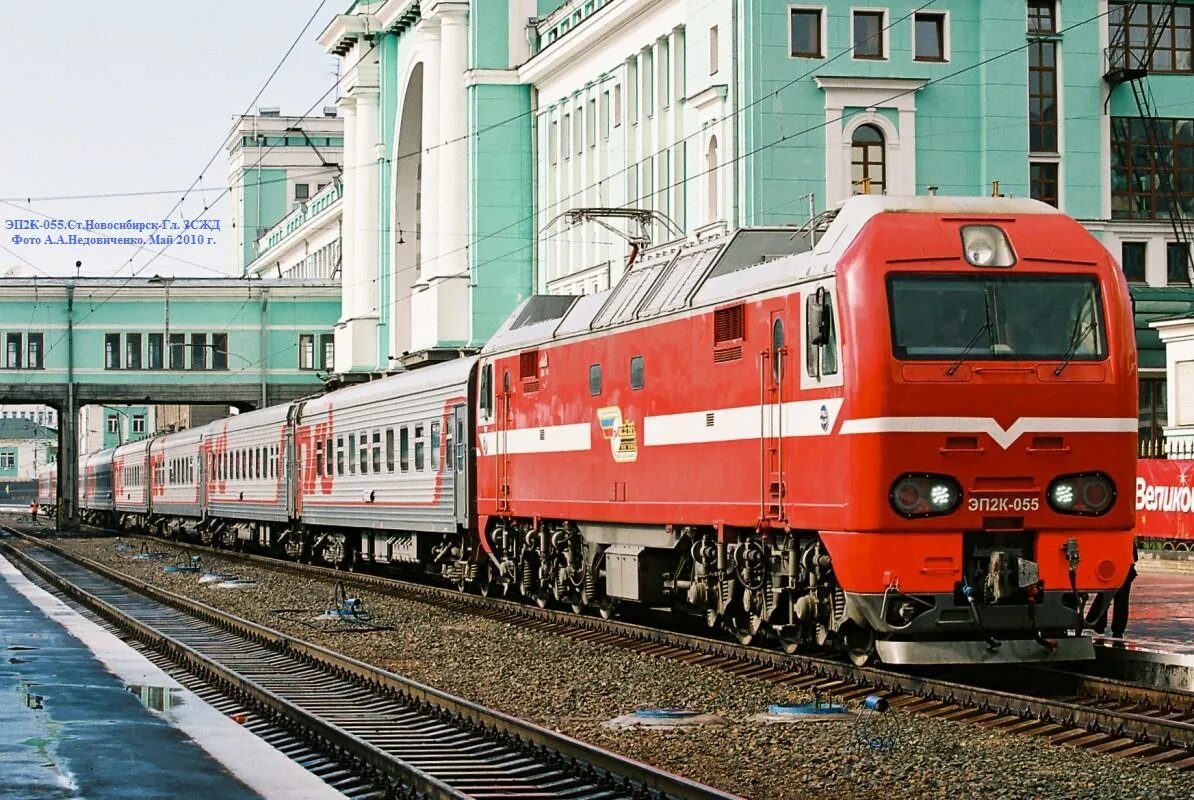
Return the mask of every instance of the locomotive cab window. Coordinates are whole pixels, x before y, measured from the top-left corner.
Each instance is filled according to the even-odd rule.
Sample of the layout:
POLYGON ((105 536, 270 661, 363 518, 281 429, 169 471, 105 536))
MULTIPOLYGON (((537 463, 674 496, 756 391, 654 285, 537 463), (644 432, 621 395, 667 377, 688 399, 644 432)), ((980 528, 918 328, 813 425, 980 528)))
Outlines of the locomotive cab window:
POLYGON ((818 379, 823 376, 836 374, 838 370, 837 359, 837 340, 834 320, 832 295, 822 286, 807 296, 805 307, 806 333, 806 370, 808 375, 818 379))
POLYGON ((644 360, 642 356, 635 356, 631 358, 630 367, 630 385, 633 390, 638 390, 643 388, 645 379, 644 368, 644 360))
POLYGON ((1057 361, 1102 360, 1107 354, 1101 295, 1094 276, 1050 275, 903 275, 888 276, 888 297, 895 358, 913 360, 1034 360, 1057 361))

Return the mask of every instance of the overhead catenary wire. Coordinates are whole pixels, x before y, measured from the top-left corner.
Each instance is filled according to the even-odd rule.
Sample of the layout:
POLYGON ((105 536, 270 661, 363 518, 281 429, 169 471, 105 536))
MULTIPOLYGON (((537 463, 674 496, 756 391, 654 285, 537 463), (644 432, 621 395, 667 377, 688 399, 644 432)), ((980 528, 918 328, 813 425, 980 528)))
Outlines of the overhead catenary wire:
MULTIPOLYGON (((679 186, 702 177, 725 166, 840 121, 844 118, 844 114, 797 131, 782 135, 776 139, 739 154, 725 161, 654 190, 652 194, 679 186)), ((1024 43, 999 52, 949 73, 927 80, 921 87, 896 92, 876 104, 883 105, 927 86, 939 84, 1001 59, 1022 51, 1035 44, 1038 39, 1031 37, 1024 43)), ((525 244, 456 273, 442 276, 430 276, 427 280, 439 282, 468 277, 479 268, 504 261, 521 253, 534 245, 537 238, 533 235, 525 240, 525 244)), ((421 262, 421 267, 462 251, 499 234, 535 220, 536 215, 532 214, 479 237, 476 241, 421 262)), ((850 48, 817 65, 815 69, 804 73, 765 95, 737 109, 728 116, 736 115, 794 85, 833 61, 851 52, 850 48)), ((1110 14, 1109 9, 1064 27, 1056 33, 1060 35, 1101 19, 1110 14)), ((575 191, 564 200, 570 200, 600 185, 600 183, 627 172, 633 165, 629 165, 621 170, 575 191)), ((412 298, 416 292, 412 291, 402 295, 396 295, 388 299, 387 310, 400 301, 412 298)), ((932 5, 930 1, 885 27, 884 31, 909 18, 918 11, 932 5)), ((377 283, 381 278, 373 278, 341 285, 342 289, 367 282, 377 283)), ((668 149, 700 133, 696 131, 680 140, 669 144, 668 149)), ((623 206, 632 207, 647 195, 641 195, 623 206)), ((378 45, 375 41, 366 56, 378 45)), ((553 232, 548 238, 559 235, 553 232)))

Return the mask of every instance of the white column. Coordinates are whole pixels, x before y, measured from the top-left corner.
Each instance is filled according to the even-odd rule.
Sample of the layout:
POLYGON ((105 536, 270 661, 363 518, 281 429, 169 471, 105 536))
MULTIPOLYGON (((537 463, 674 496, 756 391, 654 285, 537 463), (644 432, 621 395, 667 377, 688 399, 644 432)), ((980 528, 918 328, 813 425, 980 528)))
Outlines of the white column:
POLYGON ((357 261, 355 282, 350 291, 354 297, 355 317, 376 315, 379 290, 376 279, 379 273, 379 246, 380 227, 379 215, 377 146, 379 139, 379 90, 372 88, 358 88, 355 93, 356 103, 354 186, 354 225, 355 257, 357 261))
POLYGON ((467 225, 468 198, 466 180, 467 143, 464 139, 467 132, 466 99, 464 76, 467 65, 467 15, 466 11, 451 9, 441 13, 441 29, 438 103, 440 116, 439 133, 440 142, 438 220, 442 257, 435 272, 441 276, 455 275, 463 270, 467 263, 463 249, 467 242, 467 225))
POLYGON ((423 121, 422 140, 423 152, 422 161, 421 220, 422 226, 420 280, 424 282, 438 269, 440 248, 438 235, 439 225, 439 212, 438 199, 441 180, 440 166, 442 159, 439 114, 442 98, 440 94, 440 30, 437 19, 425 19, 423 23, 425 27, 421 51, 424 55, 423 121))
MULTIPOLYGON (((353 232, 356 221, 354 188, 356 176, 353 167, 357 159, 355 134, 356 128, 356 103, 353 97, 342 97, 339 101, 340 113, 344 120, 344 145, 343 158, 345 167, 343 177, 341 264, 342 308, 341 321, 355 317, 355 299, 350 288, 355 275, 356 264, 355 257, 355 243, 353 232)), ((340 352, 340 344, 338 340, 336 351, 340 352)))
POLYGON ((400 287, 400 291, 410 294, 410 351, 417 352, 435 345, 437 338, 435 292, 429 286, 429 280, 440 267, 439 210, 438 203, 441 155, 439 128, 440 31, 438 17, 425 17, 420 24, 422 34, 419 50, 423 65, 423 84, 421 181, 419 265, 411 286, 400 287))

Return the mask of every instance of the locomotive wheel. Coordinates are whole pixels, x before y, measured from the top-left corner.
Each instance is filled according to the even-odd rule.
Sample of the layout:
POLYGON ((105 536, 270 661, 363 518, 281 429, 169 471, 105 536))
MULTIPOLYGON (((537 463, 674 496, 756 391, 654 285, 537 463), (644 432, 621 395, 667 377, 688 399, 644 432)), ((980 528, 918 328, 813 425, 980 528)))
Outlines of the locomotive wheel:
POLYGON ((505 597, 508 593, 510 584, 501 580, 496 567, 490 562, 484 566, 478 579, 478 589, 481 595, 487 597, 505 597))
POLYGON ((761 638, 762 620, 740 608, 732 608, 727 610, 723 618, 726 629, 733 638, 743 645, 749 645, 761 638))
POLYGON ((848 655, 853 665, 861 667, 870 664, 877 660, 874 630, 867 626, 862 626, 849 622, 842 627, 843 641, 848 655))

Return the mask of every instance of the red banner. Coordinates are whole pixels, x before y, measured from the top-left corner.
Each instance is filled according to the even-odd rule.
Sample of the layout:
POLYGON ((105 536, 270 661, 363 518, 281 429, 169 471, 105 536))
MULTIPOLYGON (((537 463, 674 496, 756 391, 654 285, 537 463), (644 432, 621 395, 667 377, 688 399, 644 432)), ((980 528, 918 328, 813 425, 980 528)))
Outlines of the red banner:
POLYGON ((1138 463, 1138 475, 1134 491, 1137 536, 1170 539, 1194 539, 1194 460, 1140 459, 1138 463))

